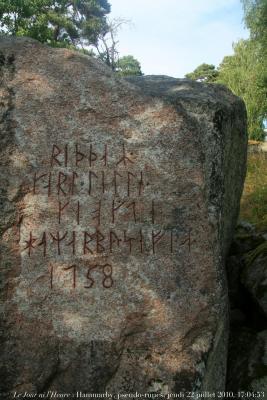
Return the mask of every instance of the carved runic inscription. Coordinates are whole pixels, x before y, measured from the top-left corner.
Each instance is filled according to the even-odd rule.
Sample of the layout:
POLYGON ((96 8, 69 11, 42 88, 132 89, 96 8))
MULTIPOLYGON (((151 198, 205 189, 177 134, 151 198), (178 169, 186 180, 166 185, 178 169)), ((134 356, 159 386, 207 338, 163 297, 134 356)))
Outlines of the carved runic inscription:
POLYGON ((29 261, 41 259, 48 263, 49 285, 51 289, 57 288, 60 278, 63 285, 73 290, 80 288, 87 290, 99 288, 107 289, 116 288, 116 259, 123 260, 127 257, 134 256, 144 258, 177 255, 182 248, 189 258, 195 241, 192 227, 185 225, 178 230, 173 226, 170 217, 173 205, 169 206, 167 193, 153 181, 153 168, 149 168, 145 162, 139 158, 138 152, 130 149, 123 143, 116 148, 105 143, 101 145, 91 143, 84 145, 76 142, 74 145, 66 144, 52 144, 50 155, 43 160, 43 165, 47 165, 46 170, 40 166, 32 173, 30 197, 34 212, 34 217, 29 213, 21 216, 19 225, 21 252, 29 261), (39 220, 35 225, 32 221, 39 220))

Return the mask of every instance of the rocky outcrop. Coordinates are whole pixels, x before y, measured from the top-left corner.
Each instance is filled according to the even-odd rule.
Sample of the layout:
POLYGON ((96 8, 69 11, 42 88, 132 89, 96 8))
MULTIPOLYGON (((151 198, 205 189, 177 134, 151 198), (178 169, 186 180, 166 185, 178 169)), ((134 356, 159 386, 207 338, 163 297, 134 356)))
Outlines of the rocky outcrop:
POLYGON ((142 77, 123 82, 97 60, 65 49, 52 49, 29 39, 2 39, 1 46, 1 201, 2 347, 0 391, 6 399, 13 398, 13 392, 46 393, 51 389, 59 392, 160 393, 187 391, 214 391, 224 389, 228 327, 228 306, 224 262, 236 221, 245 172, 247 139, 244 103, 223 87, 164 77, 142 77))
POLYGON ((267 392, 267 358, 266 353, 267 345, 266 340, 267 326, 266 303, 266 251, 267 247, 266 234, 256 232, 255 228, 251 225, 242 221, 238 226, 234 240, 232 244, 229 257, 227 261, 227 268, 229 285, 230 305, 230 336, 229 347, 227 387, 228 392, 237 393, 241 391, 246 391, 250 397, 257 395, 259 398, 263 398, 267 392))

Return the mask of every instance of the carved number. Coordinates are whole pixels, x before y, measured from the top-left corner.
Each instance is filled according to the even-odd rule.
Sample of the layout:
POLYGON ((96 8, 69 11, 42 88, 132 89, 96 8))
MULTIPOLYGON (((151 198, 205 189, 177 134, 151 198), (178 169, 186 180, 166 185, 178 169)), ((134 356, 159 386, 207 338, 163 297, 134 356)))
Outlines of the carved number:
POLYGON ((104 277, 102 281, 102 284, 104 288, 110 288, 112 287, 114 282, 112 276, 112 266, 109 264, 106 264, 102 265, 94 265, 88 268, 88 269, 86 277, 89 282, 89 284, 83 287, 90 289, 88 288, 92 288, 95 282, 95 281, 91 276, 91 271, 98 268, 102 269, 104 277))
POLYGON ((103 266, 103 270, 104 278, 102 282, 104 288, 109 288, 113 286, 112 271, 112 266, 110 264, 106 264, 103 266))

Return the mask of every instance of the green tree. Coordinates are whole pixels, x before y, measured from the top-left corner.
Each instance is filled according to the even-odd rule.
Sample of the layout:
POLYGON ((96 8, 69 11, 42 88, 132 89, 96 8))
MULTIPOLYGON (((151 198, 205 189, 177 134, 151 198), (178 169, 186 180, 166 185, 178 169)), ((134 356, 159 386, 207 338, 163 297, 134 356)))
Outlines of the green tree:
POLYGON ((225 57, 219 67, 219 76, 216 82, 224 84, 229 88, 237 95, 243 99, 246 105, 248 117, 248 127, 249 135, 251 139, 261 140, 263 137, 263 122, 266 117, 267 105, 266 74, 264 64, 262 61, 260 48, 256 46, 254 42, 250 40, 241 40, 233 46, 234 50, 234 55, 225 57))
POLYGON ((115 72, 117 65, 119 57, 118 46, 118 41, 117 37, 119 31, 124 24, 128 24, 130 23, 127 19, 120 18, 108 19, 107 17, 106 25, 105 29, 100 33, 98 40, 94 45, 94 47, 97 51, 97 57, 103 61, 115 72))
POLYGON ((0 30, 2 34, 21 36, 28 36, 36 39, 42 42, 55 46, 72 46, 76 47, 91 44, 96 44, 99 36, 106 28, 106 16, 110 11, 110 3, 106 0, 0 0, 0 30))
POLYGON ((141 70, 141 66, 138 60, 136 59, 131 55, 127 55, 118 59, 116 70, 119 76, 139 76, 143 75, 142 71, 141 70))
POLYGON ((244 8, 244 17, 245 23, 250 32, 250 38, 247 40, 241 40, 233 45, 234 55, 224 57, 224 58, 217 71, 213 65, 206 64, 202 64, 191 73, 186 75, 186 77, 200 81, 209 82, 222 83, 231 89, 234 93, 242 98, 246 105, 248 116, 248 129, 250 138, 260 140, 263 138, 263 124, 267 117, 267 0, 241 0, 244 8))
POLYGON ((250 38, 247 40, 242 40, 234 45, 234 56, 229 56, 224 58, 219 68, 219 75, 218 82, 225 84, 236 94, 243 98, 246 105, 248 116, 248 128, 250 138, 260 140, 263 138, 263 123, 267 118, 267 0, 241 0, 244 10, 244 17, 245 23, 250 32, 250 38))
POLYGON ((117 35, 123 24, 129 24, 130 21, 120 18, 109 20, 107 16, 112 8, 108 0, 0 0, 0 34, 16 36, 26 36, 31 37, 41 42, 57 47, 70 47, 99 58, 115 71, 122 75, 138 75, 142 74, 140 64, 131 56, 125 58, 119 59, 118 44, 117 35))
POLYGON ((210 64, 202 63, 204 64, 199 65, 194 71, 185 75, 186 77, 187 78, 203 82, 214 82, 218 76, 218 72, 215 67, 214 65, 210 64))
POLYGON ((262 51, 266 54, 267 48, 267 0, 241 0, 243 5, 245 17, 245 22, 247 27, 250 31, 250 38, 260 43, 262 47, 262 51))
POLYGON ((93 46, 97 51, 97 57, 103 61, 114 71, 121 76, 138 75, 142 75, 141 67, 139 62, 131 55, 125 56, 120 58, 119 55, 118 45, 119 41, 118 38, 118 34, 123 25, 130 25, 132 22, 123 18, 117 18, 111 19, 107 18, 106 23, 106 29, 99 35, 98 42, 93 46))

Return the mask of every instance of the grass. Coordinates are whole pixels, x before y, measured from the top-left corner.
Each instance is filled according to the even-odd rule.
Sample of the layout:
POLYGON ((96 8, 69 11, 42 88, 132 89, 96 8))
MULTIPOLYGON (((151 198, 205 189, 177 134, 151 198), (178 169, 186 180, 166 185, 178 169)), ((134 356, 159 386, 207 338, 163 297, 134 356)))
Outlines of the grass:
POLYGON ((248 166, 244 189, 241 201, 240 219, 248 221, 255 226, 258 232, 267 232, 267 152, 259 152, 248 155, 248 166))

